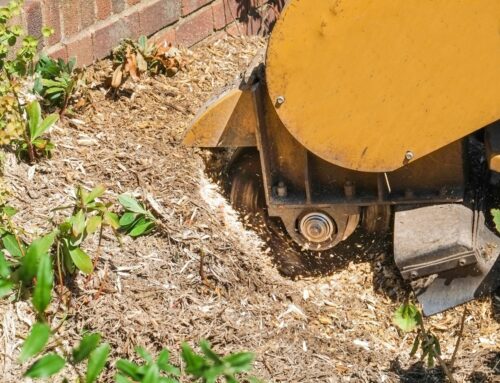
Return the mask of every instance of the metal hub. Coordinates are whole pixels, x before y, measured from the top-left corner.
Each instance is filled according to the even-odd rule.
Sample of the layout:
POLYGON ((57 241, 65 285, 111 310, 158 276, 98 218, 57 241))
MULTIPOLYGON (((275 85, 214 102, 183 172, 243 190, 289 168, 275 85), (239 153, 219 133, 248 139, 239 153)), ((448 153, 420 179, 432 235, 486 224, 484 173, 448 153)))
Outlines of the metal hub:
POLYGON ((302 235, 309 241, 315 243, 321 243, 331 239, 332 235, 336 234, 336 227, 335 223, 329 216, 324 213, 320 212, 312 212, 305 215, 300 219, 299 226, 299 230, 302 235))

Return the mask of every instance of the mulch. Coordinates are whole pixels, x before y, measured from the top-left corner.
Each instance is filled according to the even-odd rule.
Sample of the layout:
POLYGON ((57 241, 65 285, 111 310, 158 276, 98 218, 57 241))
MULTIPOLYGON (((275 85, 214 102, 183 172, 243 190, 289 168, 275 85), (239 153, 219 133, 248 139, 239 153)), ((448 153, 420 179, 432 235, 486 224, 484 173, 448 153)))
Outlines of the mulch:
MULTIPOLYGON (((17 162, 13 154, 6 154, 4 183, 10 194, 9 202, 19 210, 16 222, 26 230, 25 237, 32 238, 50 229, 49 220, 61 222, 64 212, 51 210, 69 202, 76 184, 89 188, 101 184, 106 186, 105 200, 112 201, 122 192, 131 192, 154 207, 163 225, 154 234, 136 239, 123 236, 120 243, 111 232, 106 232, 100 249, 95 238, 89 239, 85 247, 96 260, 96 272, 90 277, 79 275, 70 288, 71 301, 68 310, 56 313, 58 297, 54 305, 54 323, 61 323, 57 335, 62 343, 52 345, 55 350, 66 350, 77 343, 84 331, 98 331, 112 347, 112 360, 122 357, 135 358, 134 347, 140 345, 155 353, 165 347, 171 349, 173 361, 180 364, 179 347, 184 340, 195 346, 201 338, 209 340, 219 353, 249 350, 256 353, 255 374, 268 382, 440 382, 445 380, 439 369, 427 369, 415 358, 409 357, 413 336, 400 333, 392 323, 392 315, 408 293, 391 259, 390 246, 362 246, 355 237, 349 245, 353 255, 336 266, 310 277, 294 280, 281 276, 266 240, 245 225, 229 205, 221 187, 204 171, 207 152, 181 146, 183 135, 198 108, 218 91, 237 80, 265 41, 260 38, 225 37, 182 52, 185 68, 172 77, 147 77, 136 83, 129 81, 115 94, 106 85, 112 71, 111 62, 104 60, 87 71, 88 89, 84 95, 87 101, 74 115, 65 119, 51 134, 57 146, 53 157, 32 166, 17 162)), ((500 324, 493 319, 490 298, 468 303, 464 337, 454 372, 458 381, 479 382, 500 381, 500 324)), ((0 382, 18 382, 23 369, 15 361, 34 316, 27 302, 1 301, 0 309, 0 382)), ((426 320, 440 338, 444 359, 451 358, 463 310, 462 306, 426 320)), ((326 252, 320 255, 326 260, 335 258, 339 254, 326 252)), ((108 372, 103 381, 114 381, 108 372)))

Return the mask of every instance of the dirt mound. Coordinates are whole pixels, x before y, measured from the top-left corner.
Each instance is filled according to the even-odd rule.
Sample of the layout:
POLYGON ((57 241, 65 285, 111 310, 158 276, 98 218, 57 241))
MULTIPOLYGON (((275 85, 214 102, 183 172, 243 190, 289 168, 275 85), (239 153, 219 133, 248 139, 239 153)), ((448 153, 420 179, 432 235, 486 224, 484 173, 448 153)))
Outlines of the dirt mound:
MULTIPOLYGON (((349 245, 354 256, 324 276, 294 282, 279 275, 263 239, 244 227, 215 184, 206 176, 200 150, 180 147, 182 135, 200 105, 217 91, 233 81, 244 70, 264 41, 258 39, 228 38, 200 46, 190 53, 184 52, 188 61, 187 69, 172 77, 147 78, 136 84, 130 82, 115 96, 100 86, 110 72, 109 63, 103 62, 95 66, 90 74, 96 82, 89 92, 90 102, 76 119, 68 119, 52 134, 57 146, 54 157, 31 168, 11 160, 6 164, 6 179, 12 194, 12 204, 22 212, 16 219, 27 229, 27 236, 35 235, 34 228, 45 228, 47 217, 59 218, 51 209, 68 202, 74 185, 81 184, 90 187, 103 183, 108 188, 107 199, 129 190, 155 203, 167 230, 135 240, 124 236, 122 245, 111 235, 106 236, 99 256, 96 273, 89 278, 79 277, 74 288, 71 309, 60 329, 69 345, 74 344, 84 330, 100 331, 113 348, 113 357, 132 357, 134 345, 142 345, 154 352, 166 346, 173 351, 173 360, 180 363, 178 352, 181 341, 196 343, 201 337, 210 340, 217 351, 251 350, 257 354, 256 375, 266 380, 278 382, 438 382, 443 378, 437 371, 427 371, 408 358, 413 336, 402 337, 391 323, 392 314, 405 293, 386 246, 361 246, 355 238, 349 245)), ((469 303, 470 314, 466 321, 466 334, 457 363, 456 375, 459 379, 478 382, 494 381, 499 369, 499 325, 491 317, 490 300, 469 303)), ((18 347, 33 317, 25 303, 1 303, 1 341, 5 345, 0 360, 1 381, 18 381, 19 369, 11 357, 19 352, 18 347)), ((429 320, 440 338, 445 359, 451 356, 462 310, 458 308, 429 320)), ((322 265, 340 254, 324 252, 317 262, 322 265)), ((95 242, 89 246, 89 253, 96 254, 95 242)))

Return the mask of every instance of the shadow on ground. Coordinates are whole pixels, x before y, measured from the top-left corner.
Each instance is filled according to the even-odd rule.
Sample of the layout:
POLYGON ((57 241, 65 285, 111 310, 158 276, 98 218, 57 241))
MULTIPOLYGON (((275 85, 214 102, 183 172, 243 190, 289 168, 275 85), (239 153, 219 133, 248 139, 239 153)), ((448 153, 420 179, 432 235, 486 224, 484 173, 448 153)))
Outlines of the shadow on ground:
MULTIPOLYGON (((443 371, 440 367, 431 368, 427 368, 424 362, 420 361, 413 364, 408 368, 404 369, 397 358, 391 362, 390 370, 400 377, 400 383, 444 383, 448 381, 443 371)), ((500 352, 491 352, 480 357, 480 367, 465 378, 465 382, 472 383, 491 383, 500 381, 500 352)))

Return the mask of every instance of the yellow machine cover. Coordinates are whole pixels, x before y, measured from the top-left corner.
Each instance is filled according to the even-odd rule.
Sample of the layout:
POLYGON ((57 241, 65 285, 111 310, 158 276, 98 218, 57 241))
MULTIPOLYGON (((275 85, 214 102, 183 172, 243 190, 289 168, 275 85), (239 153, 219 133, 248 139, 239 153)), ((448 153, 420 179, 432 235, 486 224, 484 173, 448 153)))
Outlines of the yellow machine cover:
POLYGON ((500 0, 291 0, 272 33, 266 60, 266 76, 271 100, 285 100, 275 105, 278 115, 291 134, 310 151, 328 161, 347 168, 363 171, 378 172, 394 170, 493 122, 500 118, 500 0))

